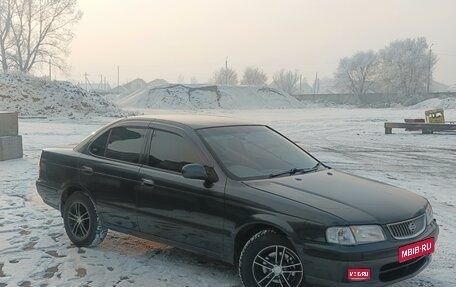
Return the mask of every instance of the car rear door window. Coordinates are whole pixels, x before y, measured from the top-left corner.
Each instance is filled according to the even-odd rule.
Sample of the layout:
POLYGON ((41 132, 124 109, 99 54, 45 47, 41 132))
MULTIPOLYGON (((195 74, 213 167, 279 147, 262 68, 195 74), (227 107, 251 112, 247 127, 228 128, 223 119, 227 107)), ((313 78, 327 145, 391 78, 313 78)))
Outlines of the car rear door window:
POLYGON ((122 126, 120 127, 116 127, 112 129, 108 139, 106 148, 105 157, 128 162, 135 163, 139 163, 140 157, 144 147, 147 129, 143 128, 127 127, 122 126))
POLYGON ((148 165, 157 168, 177 172, 181 172, 183 166, 192 163, 201 163, 198 153, 193 144, 181 136, 173 133, 159 130, 155 130, 153 134, 149 155, 148 165))
POLYGON ((109 129, 108 131, 99 136, 99 137, 92 142, 89 149, 91 154, 98 156, 105 156, 106 146, 110 132, 111 132, 109 129))

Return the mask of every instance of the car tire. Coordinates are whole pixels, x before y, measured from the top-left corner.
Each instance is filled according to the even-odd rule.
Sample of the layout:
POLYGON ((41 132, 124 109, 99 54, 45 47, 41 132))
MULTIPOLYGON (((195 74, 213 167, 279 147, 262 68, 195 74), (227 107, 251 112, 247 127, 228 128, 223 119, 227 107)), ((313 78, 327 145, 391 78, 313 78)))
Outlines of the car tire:
POLYGON ((108 229, 103 226, 101 218, 99 215, 93 202, 88 196, 80 192, 75 192, 65 202, 63 213, 64 227, 69 238, 77 247, 94 247, 101 243, 106 237, 108 229))
POLYGON ((302 263, 299 257, 294 250, 293 246, 285 237, 274 230, 263 230, 252 237, 245 245, 239 258, 239 275, 242 282, 245 287, 275 287, 279 286, 300 287, 305 286, 304 279, 304 272, 302 263))

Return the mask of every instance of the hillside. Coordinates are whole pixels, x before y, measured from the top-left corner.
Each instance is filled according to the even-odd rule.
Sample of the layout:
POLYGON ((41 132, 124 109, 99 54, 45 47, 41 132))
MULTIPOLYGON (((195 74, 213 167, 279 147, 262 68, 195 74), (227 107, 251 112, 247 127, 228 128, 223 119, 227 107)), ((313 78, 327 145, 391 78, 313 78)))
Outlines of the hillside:
POLYGON ((123 98, 116 102, 120 107, 129 108, 162 109, 246 109, 293 108, 297 108, 303 105, 293 97, 283 92, 268 87, 248 86, 229 86, 199 85, 195 84, 189 85, 179 85, 173 85, 154 87, 149 87, 131 94, 123 98))
POLYGON ((96 93, 92 92, 88 92, 81 88, 68 82, 62 81, 50 81, 43 79, 25 75, 16 75, 0 74, 0 110, 11 111, 18 111, 21 116, 62 116, 76 118, 90 116, 103 116, 114 117, 127 115, 127 114, 96 93))

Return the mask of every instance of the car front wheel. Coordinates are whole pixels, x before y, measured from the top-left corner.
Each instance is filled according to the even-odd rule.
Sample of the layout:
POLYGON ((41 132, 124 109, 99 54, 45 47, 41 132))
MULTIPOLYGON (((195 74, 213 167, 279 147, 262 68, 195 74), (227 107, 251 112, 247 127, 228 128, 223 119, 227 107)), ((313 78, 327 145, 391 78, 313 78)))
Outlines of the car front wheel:
POLYGON ((100 217, 97 212, 94 204, 90 198, 84 194, 79 192, 71 194, 65 203, 63 212, 64 226, 67 234, 70 240, 78 247, 92 247, 101 243, 107 235, 107 229, 103 225, 100 217))
POLYGON ((272 230, 263 230, 252 237, 245 245, 241 253, 239 260, 239 272, 241 280, 246 287, 300 287, 304 286, 304 272, 302 263, 290 242, 283 236, 272 230))

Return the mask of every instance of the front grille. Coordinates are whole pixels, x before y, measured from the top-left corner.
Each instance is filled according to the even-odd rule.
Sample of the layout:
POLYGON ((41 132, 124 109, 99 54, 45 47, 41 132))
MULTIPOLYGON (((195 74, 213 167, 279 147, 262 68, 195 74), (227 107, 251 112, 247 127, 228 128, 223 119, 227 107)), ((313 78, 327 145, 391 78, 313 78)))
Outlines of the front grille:
POLYGON ((387 264, 381 267, 379 275, 379 279, 383 282, 387 282, 395 280, 407 276, 416 272, 424 266, 426 262, 426 256, 421 257, 402 263, 398 263, 398 262, 387 264))
POLYGON ((421 234, 425 229, 426 225, 426 221, 425 214, 415 218, 400 222, 389 224, 387 226, 393 238, 398 239, 407 239, 415 237, 421 234))

